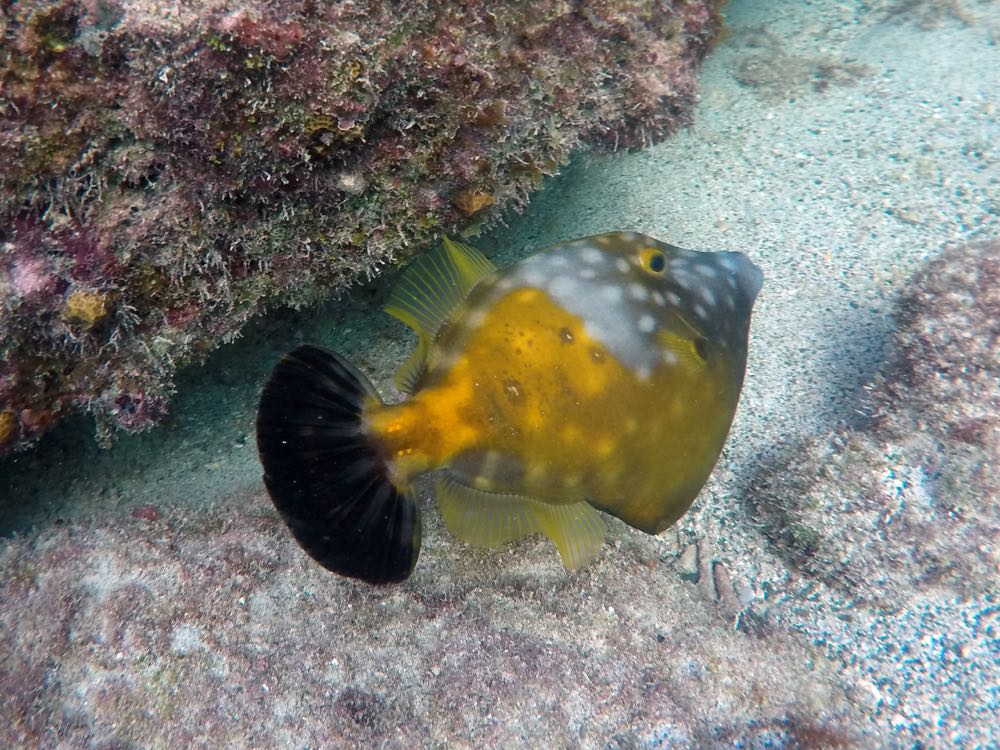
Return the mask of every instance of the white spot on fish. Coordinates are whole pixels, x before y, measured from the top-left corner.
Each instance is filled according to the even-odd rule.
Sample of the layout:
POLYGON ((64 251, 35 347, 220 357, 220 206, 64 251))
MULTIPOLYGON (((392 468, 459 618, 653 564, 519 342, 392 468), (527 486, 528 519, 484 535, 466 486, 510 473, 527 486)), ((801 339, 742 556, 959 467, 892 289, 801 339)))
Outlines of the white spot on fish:
MULTIPOLYGON (((648 291, 645 286, 636 282, 634 282, 629 285, 629 294, 632 299, 639 301, 643 301, 647 299, 648 295, 648 291)), ((662 295, 660 295, 661 299, 662 295)))
POLYGON ((677 273, 684 273, 690 269, 690 264, 687 260, 674 257, 669 264, 669 269, 672 274, 677 273))
POLYGON ((585 322, 585 330, 588 336, 595 341, 602 342, 606 341, 606 332, 600 327, 591 322, 585 322))
POLYGON ((612 285, 606 285, 601 290, 602 297, 609 302, 614 303, 620 302, 623 297, 623 291, 620 286, 612 285))
POLYGON ((485 453, 480 469, 480 476, 490 479, 495 478, 502 459, 502 455, 499 451, 491 450, 485 453))
POLYGON ((739 268, 738 256, 726 254, 720 254, 715 256, 714 256, 717 262, 725 268, 736 273, 739 268))
POLYGON ((696 303, 693 307, 695 313, 699 319, 704 321, 708 320, 708 312, 706 308, 700 303, 696 303))
POLYGON ((645 333, 650 333, 656 328, 655 320, 652 315, 645 314, 640 317, 637 324, 639 330, 645 333))
POLYGON ((665 348, 662 353, 662 359, 665 364, 672 366, 677 364, 678 360, 677 356, 671 349, 665 348))
POLYGON ((692 280, 688 273, 683 272, 673 274, 673 279, 682 289, 690 291, 695 284, 692 284, 692 280))
POLYGON ((524 275, 524 279, 527 285, 534 287, 542 287, 546 277, 540 270, 534 269, 529 269, 524 275))
POLYGON ((623 258, 618 258, 615 264, 618 271, 624 274, 628 273, 630 269, 630 266, 627 260, 623 258))
POLYGON ((635 372, 639 380, 644 381, 648 380, 651 374, 650 368, 642 366, 637 368, 635 372))
POLYGON ((475 329, 480 327, 484 323, 487 316, 487 310, 480 308, 471 311, 465 316, 462 319, 465 326, 469 329, 475 329))
POLYGON ((543 463, 533 463, 529 465, 527 473, 529 481, 538 481, 544 479, 548 472, 546 465, 543 463))
POLYGON ((699 294, 704 302, 710 306, 715 305, 716 301, 716 297, 712 290, 708 287, 703 287, 699 290, 699 294))
POLYGON ((673 306, 681 306, 681 298, 676 293, 672 292, 667 292, 666 297, 667 301, 673 306))
POLYGON ((580 254, 583 261, 589 264, 596 264, 601 262, 603 258, 603 254, 601 250, 591 247, 586 247, 580 254))
POLYGON ((695 271, 700 274, 708 278, 716 278, 718 274, 716 270, 710 266, 705 264, 699 264, 695 266, 695 271))
POLYGON ((655 303, 660 306, 665 306, 667 301, 666 297, 662 293, 658 291, 654 291, 652 295, 655 303))
POLYGON ((597 274, 595 269, 586 267, 579 270, 578 275, 581 279, 587 280, 591 280, 595 278, 597 274))
POLYGON ((559 276, 552 281, 549 286, 550 295, 556 298, 561 299, 572 296, 578 292, 578 284, 574 279, 564 276, 559 276))

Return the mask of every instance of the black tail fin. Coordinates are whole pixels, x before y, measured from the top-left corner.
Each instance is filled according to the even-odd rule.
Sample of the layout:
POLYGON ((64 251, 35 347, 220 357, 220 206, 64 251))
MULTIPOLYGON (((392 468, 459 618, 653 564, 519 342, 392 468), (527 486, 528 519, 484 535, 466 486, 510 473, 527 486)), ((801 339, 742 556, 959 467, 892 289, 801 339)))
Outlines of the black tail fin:
POLYGON ((378 448, 363 431, 362 412, 365 397, 379 397, 365 376, 337 354, 305 344, 286 355, 275 367, 261 395, 257 417, 257 446, 269 495, 299 543, 319 564, 339 574, 379 584, 404 580, 410 575, 419 554, 421 531, 419 509, 414 501, 391 484, 384 459, 378 448))

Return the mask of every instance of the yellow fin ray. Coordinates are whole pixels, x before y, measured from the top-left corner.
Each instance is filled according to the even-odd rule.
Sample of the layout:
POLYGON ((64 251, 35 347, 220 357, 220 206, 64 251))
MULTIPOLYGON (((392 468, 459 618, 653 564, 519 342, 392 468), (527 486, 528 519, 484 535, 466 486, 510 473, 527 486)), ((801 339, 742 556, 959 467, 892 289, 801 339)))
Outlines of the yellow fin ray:
POLYGON ((676 312, 664 317, 663 326, 658 335, 658 342, 660 346, 670 351, 676 357, 677 363, 687 374, 694 376, 705 371, 705 360, 699 352, 696 342, 703 338, 702 333, 684 317, 676 312))
POLYGON ((496 267, 476 249, 462 243, 455 242, 445 237, 441 246, 421 256, 406 270, 393 290, 384 309, 388 313, 420 333, 432 339, 453 311, 482 279, 495 271, 496 267))
POLYGON ((488 493, 464 485, 445 472, 439 475, 436 485, 436 492, 440 509, 445 525, 452 534, 472 545, 484 547, 497 547, 532 533, 541 531, 536 516, 530 512, 523 497, 511 494, 488 493))
POLYGON ((551 505, 533 501, 539 514, 541 529, 555 544, 565 566, 569 570, 581 569, 595 558, 604 542, 606 527, 600 513, 586 502, 567 505, 551 505))
POLYGON ((672 352, 676 359, 677 365, 689 375, 695 375, 704 371, 705 361, 698 352, 693 340, 676 334, 668 330, 664 330, 659 335, 659 344, 672 352))
POLYGON ((586 565, 596 556, 604 542, 606 527, 598 511, 585 502, 570 504, 551 504, 518 495, 485 492, 466 486, 447 473, 442 473, 437 482, 437 496, 444 523, 451 533, 466 542, 478 546, 495 547, 536 532, 542 532, 554 542, 566 568, 576 570, 586 565))

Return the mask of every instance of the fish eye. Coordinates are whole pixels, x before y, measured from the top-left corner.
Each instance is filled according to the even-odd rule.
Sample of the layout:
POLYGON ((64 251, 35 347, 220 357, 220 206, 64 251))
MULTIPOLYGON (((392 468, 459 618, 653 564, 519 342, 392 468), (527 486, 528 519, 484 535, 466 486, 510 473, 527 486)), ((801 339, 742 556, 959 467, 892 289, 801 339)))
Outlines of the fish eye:
POLYGON ((640 252, 640 261, 644 269, 656 275, 662 274, 666 268, 666 259, 664 254, 659 250, 655 248, 647 247, 640 252))

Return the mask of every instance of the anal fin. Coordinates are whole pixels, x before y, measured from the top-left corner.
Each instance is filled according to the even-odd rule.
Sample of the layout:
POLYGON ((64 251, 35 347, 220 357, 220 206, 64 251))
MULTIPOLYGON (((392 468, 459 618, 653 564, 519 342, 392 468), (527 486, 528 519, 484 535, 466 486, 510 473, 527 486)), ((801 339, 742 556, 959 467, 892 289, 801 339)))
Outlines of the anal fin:
POLYGON ((556 505, 532 501, 538 508, 542 530, 555 544, 566 568, 570 570, 576 570, 585 566, 595 558, 604 542, 606 527, 600 513, 586 502, 556 505))
POLYGON ((443 472, 437 480, 437 497, 444 522, 449 531, 460 539, 476 546, 496 547, 533 533, 543 533, 554 542, 565 567, 570 570, 582 568, 596 556, 604 542, 606 528, 600 513, 586 502, 567 504, 552 504, 520 495, 485 492, 465 485, 448 472, 443 472))

